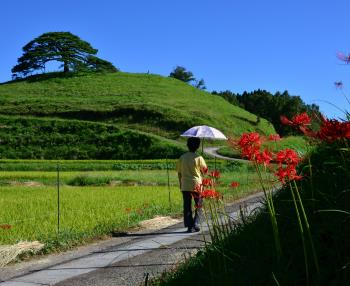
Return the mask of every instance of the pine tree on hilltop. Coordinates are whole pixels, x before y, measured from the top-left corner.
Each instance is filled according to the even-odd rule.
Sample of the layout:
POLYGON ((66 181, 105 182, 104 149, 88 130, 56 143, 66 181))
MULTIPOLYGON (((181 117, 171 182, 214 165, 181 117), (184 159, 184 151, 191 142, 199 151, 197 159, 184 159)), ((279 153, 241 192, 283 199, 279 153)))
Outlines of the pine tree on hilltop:
POLYGON ((93 48, 90 44, 69 32, 47 32, 31 41, 22 48, 23 54, 18 60, 18 64, 12 68, 12 73, 17 76, 19 74, 25 76, 35 71, 40 70, 45 71, 45 66, 47 62, 55 61, 62 62, 63 72, 66 73, 83 69, 95 70, 118 71, 110 62, 100 59, 95 56, 98 50, 93 48))

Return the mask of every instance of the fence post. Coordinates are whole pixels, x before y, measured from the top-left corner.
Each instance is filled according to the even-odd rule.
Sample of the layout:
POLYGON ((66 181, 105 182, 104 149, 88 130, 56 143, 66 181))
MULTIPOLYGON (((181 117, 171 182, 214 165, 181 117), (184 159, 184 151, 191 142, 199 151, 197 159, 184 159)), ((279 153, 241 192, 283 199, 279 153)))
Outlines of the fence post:
POLYGON ((170 212, 172 208, 171 201, 170 186, 170 177, 169 172, 168 159, 168 155, 166 155, 166 163, 167 177, 167 181, 168 193, 168 197, 170 210, 170 212))
POLYGON ((60 231, 60 176, 59 163, 57 163, 57 235, 59 235, 60 231))

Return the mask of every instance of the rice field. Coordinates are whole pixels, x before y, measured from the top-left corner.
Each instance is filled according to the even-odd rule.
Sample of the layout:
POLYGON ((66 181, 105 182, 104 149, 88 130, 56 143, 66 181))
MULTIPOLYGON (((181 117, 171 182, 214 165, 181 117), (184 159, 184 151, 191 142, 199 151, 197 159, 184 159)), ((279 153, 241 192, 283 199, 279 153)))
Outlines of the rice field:
MULTIPOLYGON (((181 199, 180 194, 175 187, 170 187, 171 199, 171 208, 169 202, 169 194, 167 188, 156 186, 121 186, 115 187, 107 186, 101 187, 97 186, 79 187, 61 186, 60 191, 60 235, 71 240, 77 240, 109 233, 113 231, 122 230, 134 225, 141 220, 150 218, 157 214, 165 215, 179 212, 181 207, 181 199)), ((0 225, 9 225, 10 229, 1 229, 0 244, 12 244, 22 240, 28 240, 51 241, 57 239, 58 229, 58 196, 57 188, 52 186, 15 186, 2 186, 1 190, 0 209, 0 225)))
MULTIPOLYGON (((70 246, 94 238, 109 235, 113 232, 121 232, 137 225, 140 221, 152 218, 156 215, 180 216, 182 211, 182 196, 178 188, 177 175, 175 171, 169 169, 169 184, 166 170, 123 170, 119 171, 65 171, 59 173, 59 208, 58 203, 57 172, 49 171, 0 171, 0 244, 12 244, 25 240, 31 241, 38 240, 46 244, 45 250, 70 246)), ((258 180, 255 172, 243 166, 234 171, 227 171, 222 173, 218 190, 222 192, 226 201, 231 201, 259 190, 258 180), (233 181, 238 181, 241 185, 237 188, 233 189, 228 186, 233 181)))

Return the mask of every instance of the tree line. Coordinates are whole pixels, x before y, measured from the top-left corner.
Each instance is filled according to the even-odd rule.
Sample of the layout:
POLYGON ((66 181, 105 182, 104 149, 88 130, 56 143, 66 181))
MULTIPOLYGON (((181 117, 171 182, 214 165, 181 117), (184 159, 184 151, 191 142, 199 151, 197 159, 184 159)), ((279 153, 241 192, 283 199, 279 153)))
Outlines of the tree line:
POLYGON ((285 115, 288 117, 293 117, 296 113, 306 112, 311 116, 320 116, 319 106, 315 104, 311 104, 311 105, 304 103, 300 96, 291 95, 286 91, 273 94, 265 90, 258 89, 251 92, 244 91, 242 94, 236 93, 229 90, 221 91, 213 91, 212 94, 223 97, 226 100, 232 104, 240 107, 258 116, 257 121, 261 117, 271 122, 274 126, 279 135, 289 135, 295 132, 292 128, 286 128, 286 126, 282 125, 280 121, 280 116, 285 115))

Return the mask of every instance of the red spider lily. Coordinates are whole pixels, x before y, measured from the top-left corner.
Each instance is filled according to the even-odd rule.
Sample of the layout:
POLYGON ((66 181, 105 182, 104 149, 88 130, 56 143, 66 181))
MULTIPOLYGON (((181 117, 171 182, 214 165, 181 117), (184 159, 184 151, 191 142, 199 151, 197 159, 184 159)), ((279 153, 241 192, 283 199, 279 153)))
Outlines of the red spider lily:
POLYGON ((200 193, 203 189, 203 185, 201 184, 197 184, 194 189, 192 193, 200 193))
POLYGON ((206 167, 202 168, 201 169, 201 173, 203 174, 207 174, 208 170, 208 168, 206 167))
POLYGON ((245 157, 249 160, 255 160, 255 159, 259 153, 260 149, 260 147, 252 146, 247 146, 243 148, 242 147, 241 154, 243 158, 245 157))
POLYGON ((344 54, 340 52, 338 52, 337 54, 338 60, 339 58, 342 62, 343 61, 347 63, 350 63, 350 54, 347 56, 344 54))
POLYGON ((136 211, 140 216, 143 212, 144 211, 140 208, 139 207, 136 211))
POLYGON ((322 140, 325 141, 330 142, 330 143, 335 141, 335 140, 343 138, 350 139, 350 121, 341 122, 337 120, 333 119, 331 120, 324 118, 322 118, 322 124, 319 131, 317 133, 317 137, 322 140))
POLYGON ((253 146, 260 147, 261 143, 260 136, 258 133, 254 132, 250 133, 243 133, 238 143, 241 147, 242 148, 246 147, 247 146, 253 146))
POLYGON ((276 155, 276 161, 281 164, 286 164, 295 166, 299 163, 300 159, 300 158, 296 152, 293 150, 288 148, 284 150, 280 150, 276 155))
POLYGON ((2 224, 1 226, 0 224, 0 228, 6 230, 7 229, 11 229, 12 227, 12 225, 8 224, 2 224))
POLYGON ((270 134, 268 138, 269 141, 275 141, 276 142, 281 140, 281 138, 279 134, 270 134))
POLYGON ((313 131, 305 126, 300 126, 299 128, 302 133, 307 136, 310 137, 314 138, 317 137, 317 133, 313 131))
POLYGON ((131 208, 125 208, 125 212, 129 213, 133 210, 131 208))
POLYGON ((281 165, 278 169, 275 173, 275 174, 284 185, 287 182, 285 181, 299 180, 303 178, 303 176, 298 175, 294 166, 293 166, 290 165, 285 168, 284 169, 281 165))
POLYGON ((209 173, 211 174, 209 176, 213 177, 214 178, 220 178, 220 172, 217 170, 215 170, 209 173))
POLYGON ((284 125, 292 126, 293 124, 293 122, 286 117, 287 116, 281 115, 280 118, 281 123, 284 125))
POLYGON ((213 180, 209 178, 206 178, 202 180, 202 185, 205 186, 213 186, 213 180))
POLYGON ((243 133, 238 143, 241 148, 241 151, 242 157, 247 157, 249 161, 250 160, 255 160, 256 157, 260 150, 261 142, 260 136, 258 133, 254 132, 252 133, 243 133))
POLYGON ((296 127, 308 125, 311 123, 311 119, 306 112, 303 112, 303 113, 295 115, 290 121, 285 115, 280 116, 280 120, 282 124, 296 127))
POLYGON ((220 194, 216 191, 212 189, 208 189, 210 190, 205 190, 201 193, 201 197, 204 198, 213 198, 217 199, 220 198, 220 194))
POLYGON ((269 165, 273 158, 273 153, 266 149, 263 150, 265 151, 256 154, 256 159, 257 163, 262 164, 266 165, 265 166, 269 165))
POLYGON ((300 126, 305 125, 309 125, 311 123, 311 119, 306 112, 304 112, 300 114, 294 116, 292 120, 296 126, 297 125, 300 126))
POLYGON ((237 188, 240 184, 237 182, 233 181, 232 183, 231 181, 230 187, 235 188, 237 188))

